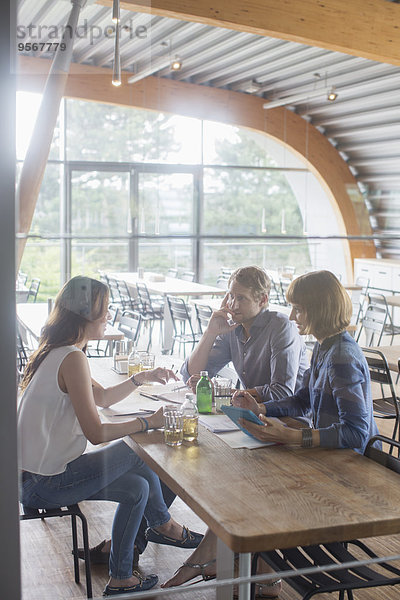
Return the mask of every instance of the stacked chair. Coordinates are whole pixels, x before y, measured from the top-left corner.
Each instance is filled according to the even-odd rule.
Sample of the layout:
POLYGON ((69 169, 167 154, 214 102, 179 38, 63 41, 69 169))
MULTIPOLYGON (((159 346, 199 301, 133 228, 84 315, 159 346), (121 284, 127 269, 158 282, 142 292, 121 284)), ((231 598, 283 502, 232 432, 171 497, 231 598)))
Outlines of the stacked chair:
POLYGON ((181 347, 183 344, 184 356, 186 356, 185 348, 187 344, 191 344, 193 349, 197 341, 199 341, 201 334, 194 331, 189 310, 184 300, 178 297, 168 295, 167 300, 173 323, 173 327, 174 331, 173 336, 173 341, 171 351, 172 355, 176 341, 179 345, 179 351, 181 351, 181 347))
POLYGON ((360 322, 361 326, 356 340, 359 341, 362 334, 365 334, 365 346, 379 346, 383 337, 387 335, 391 336, 390 344, 393 344, 394 336, 400 334, 400 327, 393 324, 390 311, 384 295, 382 294, 368 291, 368 303, 360 322))
POLYGON ((152 336, 154 324, 157 320, 160 325, 160 341, 162 337, 162 325, 164 314, 164 297, 157 295, 150 295, 146 283, 136 283, 137 290, 138 302, 138 311, 142 317, 142 321, 144 324, 149 326, 149 338, 147 348, 148 351, 152 343, 152 336))

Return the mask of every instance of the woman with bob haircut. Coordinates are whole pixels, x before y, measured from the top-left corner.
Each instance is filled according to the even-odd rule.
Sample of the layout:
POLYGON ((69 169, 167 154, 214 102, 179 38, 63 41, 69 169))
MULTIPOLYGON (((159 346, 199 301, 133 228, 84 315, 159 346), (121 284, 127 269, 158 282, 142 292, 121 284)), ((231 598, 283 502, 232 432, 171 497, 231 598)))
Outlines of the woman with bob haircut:
MULTIPOLYGON (((350 322, 352 311, 351 301, 346 291, 334 274, 325 270, 305 274, 292 281, 287 291, 287 299, 292 306, 290 319, 295 321, 301 335, 312 334, 317 340, 313 350, 310 368, 305 374, 303 386, 295 395, 276 401, 258 403, 250 393, 243 391, 234 395, 232 404, 252 410, 263 422, 262 426, 243 419, 241 424, 259 440, 307 447, 350 448, 362 453, 369 439, 378 433, 374 418, 368 365, 360 347, 346 329, 350 322), (267 417, 310 417, 311 413, 312 428, 295 429, 267 417)), ((209 578, 215 573, 216 536, 208 529, 203 540, 189 558, 163 587, 180 585, 198 575, 209 578)), ((281 580, 256 586, 258 598, 276 598, 281 590, 281 580)), ((263 564, 263 572, 270 572, 270 568, 263 564)))
POLYGON ((301 335, 312 334, 316 339, 309 370, 305 374, 303 386, 295 395, 277 402, 256 403, 247 393, 244 398, 234 398, 233 403, 249 409, 258 414, 265 425, 260 425, 244 422, 247 429, 261 440, 299 445, 305 447, 351 448, 362 454, 369 439, 379 431, 374 420, 369 370, 367 362, 360 347, 346 329, 350 323, 352 312, 351 300, 345 289, 335 275, 329 271, 323 270, 305 274, 292 281, 287 291, 287 300, 292 306, 290 318, 295 321, 301 335), (275 421, 269 421, 268 417, 309 416, 311 412, 312 427, 299 430, 285 426, 275 421))
POLYGON ((109 581, 103 593, 108 596, 142 591, 153 587, 159 581, 156 575, 143 576, 133 569, 134 543, 143 514, 149 526, 147 532, 149 540, 179 547, 195 548, 203 537, 178 524, 171 517, 164 501, 158 477, 120 437, 164 426, 162 408, 148 418, 137 418, 118 423, 102 423, 96 407, 109 407, 129 395, 139 386, 148 382, 166 383, 170 379, 177 379, 172 371, 159 367, 147 372, 141 372, 112 387, 104 388, 91 380, 89 365, 85 353, 86 345, 90 339, 100 339, 104 334, 108 317, 109 290, 106 285, 94 279, 78 276, 68 281, 57 295, 54 308, 42 330, 38 348, 30 358, 21 383, 22 395, 18 410, 18 427, 20 450, 20 467, 22 471, 21 502, 28 507, 49 509, 76 503, 85 500, 106 500, 118 503, 113 522, 111 542, 104 542, 96 550, 109 558, 109 581), (95 445, 116 440, 112 443, 84 454, 88 440, 95 445))

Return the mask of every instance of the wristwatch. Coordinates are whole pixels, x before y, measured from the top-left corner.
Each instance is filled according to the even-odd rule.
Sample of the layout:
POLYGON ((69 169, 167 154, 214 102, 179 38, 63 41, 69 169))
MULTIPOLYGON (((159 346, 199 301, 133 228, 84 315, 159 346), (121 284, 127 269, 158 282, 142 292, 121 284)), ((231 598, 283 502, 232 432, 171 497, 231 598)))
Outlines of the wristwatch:
POLYGON ((140 382, 136 380, 134 375, 133 374, 130 378, 131 382, 137 387, 141 386, 143 384, 141 383, 140 382))
POLYGON ((302 442, 301 446, 305 448, 310 448, 313 446, 312 433, 313 430, 310 428, 303 428, 302 431, 302 442))

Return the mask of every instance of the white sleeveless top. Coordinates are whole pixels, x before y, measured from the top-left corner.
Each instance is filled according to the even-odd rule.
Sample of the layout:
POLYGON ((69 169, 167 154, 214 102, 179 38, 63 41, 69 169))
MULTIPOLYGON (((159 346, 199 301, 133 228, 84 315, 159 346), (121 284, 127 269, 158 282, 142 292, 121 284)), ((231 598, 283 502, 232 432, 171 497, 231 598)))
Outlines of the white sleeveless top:
POLYGON ((75 346, 64 346, 52 350, 41 363, 21 398, 18 410, 18 429, 20 468, 34 473, 47 476, 62 473, 68 463, 82 455, 86 448, 87 440, 83 433, 68 394, 63 392, 58 386, 58 374, 61 363, 68 354, 75 351, 82 352, 75 346))

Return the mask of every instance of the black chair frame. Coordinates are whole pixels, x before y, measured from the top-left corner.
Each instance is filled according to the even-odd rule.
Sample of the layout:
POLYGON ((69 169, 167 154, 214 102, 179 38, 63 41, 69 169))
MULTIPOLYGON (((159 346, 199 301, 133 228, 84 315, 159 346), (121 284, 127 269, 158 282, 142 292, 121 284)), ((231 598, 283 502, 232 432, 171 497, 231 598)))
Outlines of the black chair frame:
MULTIPOLYGON (((255 553, 252 560, 252 575, 256 574, 258 558, 262 558, 275 572, 295 571, 299 569, 318 567, 316 571, 307 575, 297 574, 284 579, 288 584, 302 596, 302 600, 307 600, 317 594, 339 592, 338 600, 344 600, 346 592, 348 600, 353 600, 352 590, 385 586, 400 585, 400 570, 387 562, 379 562, 380 567, 387 573, 382 573, 374 569, 374 565, 362 565, 349 568, 344 567, 334 570, 324 571, 324 567, 334 565, 341 565, 350 562, 359 562, 360 558, 353 555, 349 550, 349 546, 354 545, 363 551, 367 558, 379 558, 365 543, 358 540, 321 544, 255 553)), ((377 435, 370 439, 364 453, 367 457, 400 474, 400 459, 392 454, 393 446, 400 450, 400 442, 383 436, 377 435), (389 445, 391 451, 388 453, 373 445, 378 441, 389 445)), ((250 599, 254 600, 256 584, 252 582, 250 599)))
POLYGON ((373 397, 374 417, 381 419, 389 419, 394 420, 394 426, 392 436, 393 441, 400 432, 400 417, 399 400, 396 394, 391 375, 389 366, 387 362, 386 358, 382 352, 369 348, 362 348, 365 357, 368 363, 371 381, 379 384, 381 387, 382 396, 378 398, 373 397), (388 386, 390 392, 389 396, 385 395, 385 391, 383 386, 388 386))
POLYGON ((80 583, 79 563, 78 552, 77 525, 77 517, 81 520, 83 543, 86 580, 86 586, 87 598, 93 598, 92 587, 90 556, 88 530, 87 520, 85 516, 82 512, 78 504, 74 504, 63 507, 50 509, 40 509, 24 506, 22 506, 23 512, 20 516, 20 520, 45 519, 45 518, 71 516, 72 538, 73 546, 74 570, 75 582, 80 583))

